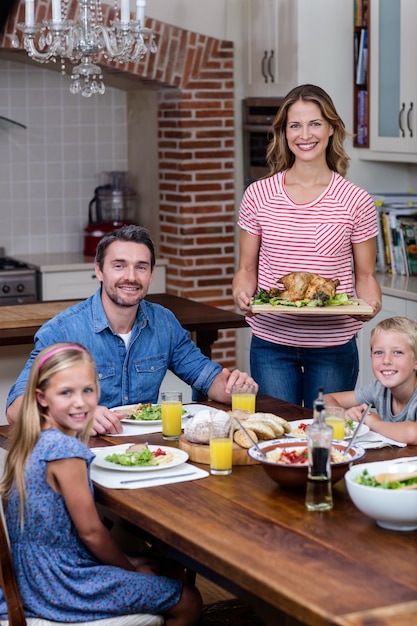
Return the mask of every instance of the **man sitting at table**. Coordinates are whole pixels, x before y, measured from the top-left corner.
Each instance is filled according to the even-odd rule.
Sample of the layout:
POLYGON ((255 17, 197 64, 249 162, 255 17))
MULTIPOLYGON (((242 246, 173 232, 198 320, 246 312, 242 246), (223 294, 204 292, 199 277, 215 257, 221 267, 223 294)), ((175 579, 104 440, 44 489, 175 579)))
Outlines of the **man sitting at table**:
POLYGON ((148 231, 143 227, 129 225, 105 235, 97 246, 95 272, 101 285, 97 292, 86 300, 70 307, 45 323, 35 335, 35 345, 25 366, 9 393, 6 414, 10 424, 16 420, 32 362, 40 350, 55 342, 77 342, 84 345, 94 357, 101 391, 100 404, 96 411, 92 434, 117 433, 122 431, 120 420, 125 414, 110 411, 110 407, 140 403, 157 403, 161 382, 168 369, 203 395, 219 402, 230 404, 233 383, 253 382, 248 374, 237 369, 230 371, 202 354, 171 311, 159 305, 144 300, 153 277, 155 261, 154 245, 148 231))

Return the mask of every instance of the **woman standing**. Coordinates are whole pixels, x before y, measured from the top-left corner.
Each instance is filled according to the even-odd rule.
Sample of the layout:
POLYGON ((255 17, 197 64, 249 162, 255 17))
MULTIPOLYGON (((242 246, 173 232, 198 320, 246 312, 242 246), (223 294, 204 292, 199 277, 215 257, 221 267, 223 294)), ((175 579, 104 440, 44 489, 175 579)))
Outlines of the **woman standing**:
POLYGON ((272 395, 296 404, 311 407, 319 386, 328 392, 349 390, 355 387, 358 371, 358 356, 355 335, 364 322, 374 315, 361 319, 346 315, 328 316, 274 314, 251 315, 251 299, 259 288, 269 289, 277 286, 281 277, 288 273, 300 271, 316 273, 330 279, 340 279, 339 291, 354 295, 365 300, 372 308, 375 316, 381 307, 381 291, 375 277, 377 215, 373 200, 364 190, 354 185, 345 178, 349 159, 344 149, 346 131, 330 97, 323 89, 309 84, 295 87, 285 98, 273 122, 273 138, 268 147, 267 158, 270 169, 269 176, 253 183, 246 189, 241 205, 238 224, 241 228, 239 267, 233 281, 234 302, 245 313, 253 332, 251 348, 251 374, 259 385, 259 393, 272 395))

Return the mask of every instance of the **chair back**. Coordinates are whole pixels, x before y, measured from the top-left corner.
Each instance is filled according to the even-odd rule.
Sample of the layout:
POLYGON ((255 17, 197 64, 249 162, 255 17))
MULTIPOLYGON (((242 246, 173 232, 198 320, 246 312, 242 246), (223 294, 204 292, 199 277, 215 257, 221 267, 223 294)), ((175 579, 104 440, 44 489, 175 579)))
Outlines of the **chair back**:
POLYGON ((8 612, 9 626, 26 626, 26 620, 21 599, 17 585, 13 565, 4 513, 3 507, 0 498, 0 583, 7 607, 8 612))

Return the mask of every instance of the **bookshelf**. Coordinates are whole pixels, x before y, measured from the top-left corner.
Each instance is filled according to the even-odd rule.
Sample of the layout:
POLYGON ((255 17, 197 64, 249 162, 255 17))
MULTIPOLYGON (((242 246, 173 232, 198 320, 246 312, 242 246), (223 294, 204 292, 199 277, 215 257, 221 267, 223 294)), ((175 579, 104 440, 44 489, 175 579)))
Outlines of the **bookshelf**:
POLYGON ((377 252, 376 267, 378 272, 386 272, 392 275, 417 276, 417 196, 409 194, 405 195, 388 194, 384 196, 373 196, 377 210, 378 218, 377 252))
POLYGON ((369 148, 369 53, 368 55, 370 34, 369 29, 369 22, 370 0, 354 0, 354 87, 353 91, 354 97, 354 104, 353 102, 354 113, 353 117, 354 123, 354 131, 355 135, 353 145, 360 148, 369 148))

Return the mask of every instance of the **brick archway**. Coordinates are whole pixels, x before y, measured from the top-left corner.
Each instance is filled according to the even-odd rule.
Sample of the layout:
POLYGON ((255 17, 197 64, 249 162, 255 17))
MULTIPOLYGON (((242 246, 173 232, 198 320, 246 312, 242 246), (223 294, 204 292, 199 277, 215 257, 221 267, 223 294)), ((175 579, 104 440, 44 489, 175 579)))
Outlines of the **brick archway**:
MULTIPOLYGON (((159 209, 161 256, 168 258, 167 275, 167 290, 172 293, 232 310, 231 284, 234 270, 235 191, 234 186, 234 107, 233 44, 172 26, 147 17, 146 24, 157 34, 158 54, 147 54, 142 61, 119 67, 103 58, 99 61, 104 70, 122 71, 158 86, 158 140, 160 204, 159 209)), ((213 357, 226 365, 235 365, 235 331, 223 331, 214 348, 213 357)), ((0 40, 0 48, 11 49, 15 23, 24 21, 24 4, 22 0, 10 17, 3 36, 0 40)), ((35 0, 35 23, 40 22, 52 14, 52 0, 35 0)), ((105 23, 113 18, 113 7, 103 4, 105 23)), ((78 0, 69 0, 69 16, 74 16, 78 10, 78 0)))

